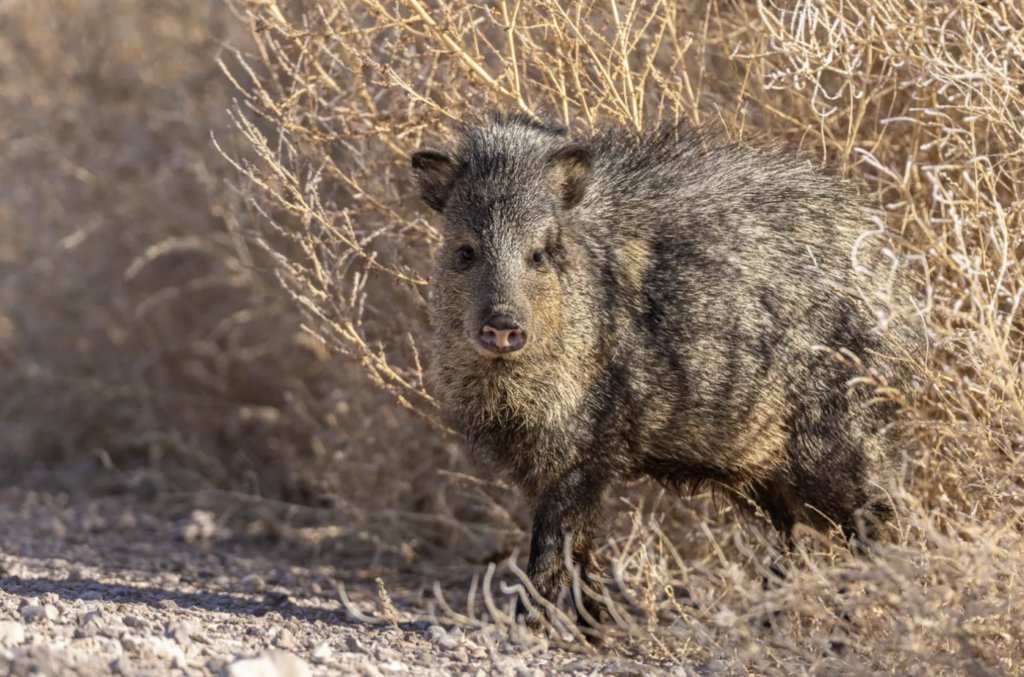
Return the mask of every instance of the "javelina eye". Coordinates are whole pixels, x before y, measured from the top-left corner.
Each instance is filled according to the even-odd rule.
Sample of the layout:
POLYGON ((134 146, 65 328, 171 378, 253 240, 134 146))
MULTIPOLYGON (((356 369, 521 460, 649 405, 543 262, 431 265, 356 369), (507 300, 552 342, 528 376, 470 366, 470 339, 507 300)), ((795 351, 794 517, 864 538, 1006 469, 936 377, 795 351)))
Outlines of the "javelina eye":
POLYGON ((468 245, 462 245, 457 251, 458 261, 464 265, 472 263, 475 258, 475 252, 472 246, 468 245))
POLYGON ((538 249, 532 253, 532 259, 533 263, 539 266, 543 264, 547 261, 547 255, 546 251, 542 249, 538 249))

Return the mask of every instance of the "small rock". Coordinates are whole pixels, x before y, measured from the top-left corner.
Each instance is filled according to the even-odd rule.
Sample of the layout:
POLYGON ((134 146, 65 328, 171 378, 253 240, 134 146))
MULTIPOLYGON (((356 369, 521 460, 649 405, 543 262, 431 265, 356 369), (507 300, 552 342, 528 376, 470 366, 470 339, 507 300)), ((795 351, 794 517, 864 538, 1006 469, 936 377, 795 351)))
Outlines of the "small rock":
POLYGON ((162 599, 156 604, 160 609, 171 610, 179 608, 177 603, 172 599, 162 599))
POLYGON ((207 540, 213 537, 216 532, 216 520, 214 514, 208 511, 196 509, 192 511, 189 517, 184 520, 179 524, 178 531, 178 535, 186 542, 194 542, 207 540))
POLYGON ((582 672, 591 672, 592 665, 587 659, 577 659, 563 664, 557 668, 558 671, 563 673, 582 672))
POLYGON ((142 659, 169 659, 184 665, 185 661, 184 655, 181 649, 168 639, 158 636, 140 636, 127 633, 121 639, 122 647, 127 651, 135 651, 142 659))
POLYGON ((459 640, 449 634, 439 640, 437 643, 440 648, 445 651, 451 651, 457 648, 460 644, 459 640))
POLYGON ((136 653, 140 652, 142 644, 142 637, 132 633, 125 633, 121 638, 121 643, 124 650, 130 652, 136 653))
POLYGON ((175 640, 181 647, 188 647, 192 641, 192 636, 198 632, 198 627, 194 622, 188 621, 171 621, 167 624, 166 631, 166 636, 175 640))
POLYGON ((40 606, 40 599, 37 597, 29 597, 27 598, 21 598, 19 601, 19 609, 28 606, 40 606))
POLYGON ((362 667, 362 673, 364 677, 383 677, 381 670, 374 665, 370 664, 367 664, 362 667))
POLYGON ((26 567, 18 561, 11 559, 0 564, 0 577, 20 578, 24 578, 27 572, 26 567))
POLYGON ((140 618, 132 616, 125 616, 123 620, 124 624, 128 627, 142 631, 147 632, 150 630, 150 626, 148 622, 140 618))
POLYGON ((128 627, 123 622, 119 616, 113 616, 108 618, 99 630, 99 635, 114 640, 119 640, 122 634, 128 631, 128 627))
POLYGON ((247 592, 254 593, 263 593, 266 588, 266 584, 263 578, 256 574, 249 574, 242 578, 239 582, 240 587, 247 592))
POLYGON ((59 595, 53 592, 48 592, 40 595, 40 602, 44 605, 55 605, 60 599, 59 595))
POLYGON ((67 575, 66 580, 70 582, 79 582, 86 578, 84 570, 81 566, 76 565, 71 569, 67 575))
POLYGON ((266 606, 281 606, 289 602, 289 593, 277 591, 273 591, 265 594, 262 604, 266 606))
POLYGON ((21 617, 28 623, 35 623, 44 621, 47 617, 44 607, 37 605, 26 605, 21 608, 20 613, 21 617))
POLYGON ((4 648, 8 648, 20 645, 25 641, 25 629, 21 624, 15 621, 6 620, 8 621, 0 621, 0 647, 4 648))
POLYGON ((40 530, 42 533, 51 535, 57 539, 62 540, 66 538, 67 534, 67 527, 58 516, 54 516, 51 520, 43 520, 40 524, 40 530))
POLYGON ((255 657, 238 659, 226 667, 223 673, 224 677, 310 677, 311 673, 308 664, 296 655, 287 652, 276 650, 268 650, 255 657))
POLYGON ((105 622, 102 610, 98 610, 87 611, 79 613, 79 627, 75 629, 74 638, 79 639, 96 636, 105 626, 105 622))
POLYGON ((27 652, 21 653, 15 657, 10 666, 9 674, 13 676, 24 677, 31 675, 61 675, 66 673, 60 661, 55 659, 48 647, 37 644, 30 647, 27 652))
POLYGON ((468 663, 469 657, 466 649, 462 647, 458 647, 453 651, 451 652, 451 656, 454 661, 462 663, 468 663))
POLYGON ((428 640, 432 642, 437 642, 446 637, 447 637, 447 631, 441 626, 437 625, 433 625, 428 628, 426 635, 428 640))
POLYGON ((409 669, 409 665, 401 661, 396 660, 383 663, 378 667, 381 671, 394 674, 395 673, 407 672, 409 669))
POLYGON ((715 659, 701 665, 694 666, 693 671, 696 675, 703 677, 710 677, 718 674, 727 668, 729 664, 725 661, 720 659, 715 659))
POLYGON ((515 673, 516 677, 544 677, 544 671, 538 668, 531 668, 524 666, 520 666, 516 668, 515 673))
POLYGON ((376 650, 376 656, 378 663, 401 660, 402 655, 398 650, 388 647, 381 647, 376 650))
POLYGON ((330 659, 332 655, 332 651, 328 643, 324 642, 317 646, 313 651, 311 657, 314 663, 321 664, 326 664, 330 659))
POLYGON ((277 635, 274 641, 274 645, 280 649, 289 650, 295 649, 297 645, 294 634, 287 628, 282 628, 277 635))
POLYGON ((123 531, 131 531, 137 528, 137 519, 134 513, 126 509, 121 515, 117 523, 117 528, 123 531))
POLYGON ((355 653, 367 653, 365 646, 362 643, 356 636, 353 635, 346 638, 346 646, 349 651, 355 653))
POLYGON ((613 662, 601 669, 600 674, 607 675, 611 675, 615 677, 643 677, 651 673, 650 669, 642 664, 626 662, 613 662))
POLYGON ((472 649, 470 653, 471 656, 478 659, 485 659, 488 655, 487 651, 483 648, 478 646, 472 649))

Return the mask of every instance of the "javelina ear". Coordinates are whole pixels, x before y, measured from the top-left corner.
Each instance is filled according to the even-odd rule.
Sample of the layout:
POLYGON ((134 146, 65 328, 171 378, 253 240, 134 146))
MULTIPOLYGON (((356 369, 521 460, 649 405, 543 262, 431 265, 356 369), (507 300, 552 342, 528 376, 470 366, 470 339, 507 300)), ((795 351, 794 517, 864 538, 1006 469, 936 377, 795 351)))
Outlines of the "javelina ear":
POLYGON ((439 212, 443 211, 448 195, 452 178, 454 173, 454 164, 448 155, 440 152, 428 150, 422 150, 413 154, 411 158, 411 165, 415 180, 420 190, 423 201, 430 207, 439 212))
POLYGON ((581 146, 574 145, 562 149, 552 154, 548 159, 548 166, 554 179, 559 187, 563 201, 563 208, 569 209, 575 206, 582 200, 591 177, 591 154, 589 150, 581 146))

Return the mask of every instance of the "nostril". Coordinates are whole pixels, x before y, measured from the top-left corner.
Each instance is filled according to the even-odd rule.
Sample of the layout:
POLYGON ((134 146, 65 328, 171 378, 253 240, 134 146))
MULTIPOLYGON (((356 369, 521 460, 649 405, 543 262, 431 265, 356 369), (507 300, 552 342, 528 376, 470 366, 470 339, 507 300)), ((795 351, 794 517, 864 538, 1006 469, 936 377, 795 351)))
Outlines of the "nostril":
POLYGON ((507 343, 510 350, 517 350, 523 347, 525 343, 525 333, 520 329, 516 329, 508 332, 507 339, 507 343))

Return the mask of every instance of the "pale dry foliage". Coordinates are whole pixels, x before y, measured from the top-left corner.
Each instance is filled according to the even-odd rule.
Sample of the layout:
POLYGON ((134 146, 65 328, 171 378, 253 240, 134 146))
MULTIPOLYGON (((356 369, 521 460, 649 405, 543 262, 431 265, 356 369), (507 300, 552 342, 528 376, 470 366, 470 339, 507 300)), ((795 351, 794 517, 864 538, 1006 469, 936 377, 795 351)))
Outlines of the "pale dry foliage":
MULTIPOLYGON (((0 389, 18 394, 0 404, 4 452, 57 448, 76 460, 96 451, 103 463, 131 467, 133 455, 146 453, 157 476, 193 491, 187 478, 202 473, 205 486, 310 505, 331 495, 333 508, 298 513, 336 525, 346 552, 361 540, 421 564, 495 559, 524 543, 524 517, 503 489, 465 477, 451 438, 434 423, 435 404, 423 382, 430 259, 439 235, 408 179, 408 154, 424 145, 444 145, 458 121, 489 106, 546 112, 581 128, 613 122, 638 128, 663 119, 716 125, 736 141, 781 141, 841 166, 881 207, 877 215, 902 237, 899 260, 922 289, 905 314, 928 325, 928 349, 914 360, 920 388, 909 396, 920 442, 907 452, 896 539, 871 558, 854 558, 836 540, 805 532, 795 552, 780 558, 770 529, 705 496, 681 499, 644 487, 625 492, 603 553, 618 618, 606 631, 612 645, 642 659, 715 666, 725 674, 1016 674, 1022 669, 1023 491, 1017 464, 1024 442, 1022 297, 1024 293, 1024 10, 1019 3, 893 0, 572 2, 231 0, 229 25, 250 31, 219 53, 219 66, 237 98, 230 130, 220 116, 229 94, 207 79, 213 52, 189 43, 222 34, 202 25, 206 3, 119 0, 122 11, 96 25, 160 25, 136 52, 164 58, 163 46, 183 58, 160 75, 129 76, 133 94, 106 103, 107 89, 83 79, 56 55, 40 57, 12 77, 5 55, 2 106, 28 105, 21 147, 3 138, 1 232, 15 232, 16 245, 0 244, 4 278, 0 290, 0 389), (226 191, 201 136, 213 128, 216 146, 235 167, 226 191), (65 240, 40 253, 26 221, 65 240), (766 592, 760 583, 774 561, 787 575, 766 592), (140 21, 145 6, 175 7, 162 21, 140 21), (176 141, 148 150, 133 132, 176 141), (99 105, 124 107, 121 119, 98 115, 99 105), (173 123, 189 133, 185 141, 162 130, 173 123), (5 84, 32 81, 29 91, 9 92, 5 84), (190 171, 204 178, 192 187, 181 176, 190 171), (119 151, 131 171, 118 171, 119 151)), ((466 591, 438 590, 437 612, 465 625, 505 624, 508 600, 491 568, 466 591)), ((69 1, 64 12, 14 2, 27 41, 50 22, 75 14, 69 1)), ((65 43, 101 84, 111 51, 65 43)), ((559 641, 572 641, 569 624, 560 624, 559 641)))

